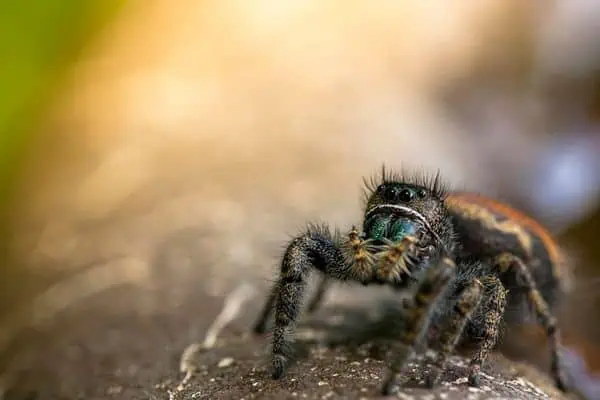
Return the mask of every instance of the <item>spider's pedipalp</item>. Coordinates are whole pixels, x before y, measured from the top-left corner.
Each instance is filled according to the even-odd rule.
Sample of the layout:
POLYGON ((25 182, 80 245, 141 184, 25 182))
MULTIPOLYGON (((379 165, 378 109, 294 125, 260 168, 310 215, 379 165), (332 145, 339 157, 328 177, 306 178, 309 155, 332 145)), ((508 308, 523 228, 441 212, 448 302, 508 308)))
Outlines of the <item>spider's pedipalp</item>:
POLYGON ((382 282, 388 282, 394 284, 400 284, 406 277, 411 275, 411 271, 409 265, 411 263, 409 255, 415 251, 416 238, 411 236, 407 236, 400 241, 395 243, 385 239, 382 249, 377 253, 378 259, 378 263, 375 271, 376 279, 382 282))
POLYGON ((375 262, 375 258, 370 240, 362 239, 358 230, 356 227, 352 227, 346 238, 341 244, 341 248, 344 258, 345 265, 351 265, 354 277, 354 279, 364 284, 367 284, 372 281, 373 269, 375 262))
MULTIPOLYGON (((342 243, 341 248, 343 252, 345 261, 348 265, 352 265, 356 277, 362 277, 364 285, 375 282, 382 283, 388 283, 396 287, 406 285, 406 278, 412 275, 411 269, 415 263, 413 255, 416 238, 407 235, 402 241, 395 243, 383 238, 383 245, 377 246, 372 244, 372 240, 361 239, 357 229, 353 227, 348 236, 342 243)), ((321 303, 327 290, 331 285, 331 278, 323 275, 320 279, 314 294, 308 303, 307 311, 312 313, 317 310, 321 303)))

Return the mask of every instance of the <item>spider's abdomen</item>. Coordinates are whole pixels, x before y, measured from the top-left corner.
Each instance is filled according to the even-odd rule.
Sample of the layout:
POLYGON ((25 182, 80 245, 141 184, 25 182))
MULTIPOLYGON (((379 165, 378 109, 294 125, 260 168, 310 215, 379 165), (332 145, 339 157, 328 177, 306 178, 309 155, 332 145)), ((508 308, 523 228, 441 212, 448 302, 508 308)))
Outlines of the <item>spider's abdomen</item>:
MULTIPOLYGON (((456 192, 448 195, 446 205, 451 216, 458 237, 459 247, 459 257, 471 259, 489 260, 503 253, 508 252, 517 256, 529 265, 536 280, 547 301, 552 303, 559 291, 566 287, 569 279, 563 254, 557 243, 547 229, 530 217, 510 206, 481 195, 473 193, 456 192)), ((511 286, 510 282, 504 282, 511 286)))
POLYGON ((536 221, 517 210, 509 206, 478 194, 468 193, 452 193, 447 198, 446 205, 454 221, 455 228, 465 252, 478 258, 494 257, 504 252, 510 252, 535 265, 545 265, 551 267, 553 275, 559 278, 562 274, 563 257, 558 245, 549 232, 536 221))

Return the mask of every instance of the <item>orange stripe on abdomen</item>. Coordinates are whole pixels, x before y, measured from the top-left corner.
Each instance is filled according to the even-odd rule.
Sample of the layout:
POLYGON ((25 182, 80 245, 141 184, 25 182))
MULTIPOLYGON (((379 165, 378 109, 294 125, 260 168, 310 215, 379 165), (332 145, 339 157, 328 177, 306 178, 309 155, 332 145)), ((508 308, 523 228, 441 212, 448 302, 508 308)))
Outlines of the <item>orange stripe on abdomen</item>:
POLYGON ((454 208, 461 209, 463 204, 468 205, 476 205, 494 213, 505 217, 513 221, 540 238, 545 247, 557 273, 563 262, 562 255, 557 243, 547 229, 530 217, 510 206, 485 196, 474 193, 462 192, 456 192, 448 195, 447 202, 450 208, 454 208))

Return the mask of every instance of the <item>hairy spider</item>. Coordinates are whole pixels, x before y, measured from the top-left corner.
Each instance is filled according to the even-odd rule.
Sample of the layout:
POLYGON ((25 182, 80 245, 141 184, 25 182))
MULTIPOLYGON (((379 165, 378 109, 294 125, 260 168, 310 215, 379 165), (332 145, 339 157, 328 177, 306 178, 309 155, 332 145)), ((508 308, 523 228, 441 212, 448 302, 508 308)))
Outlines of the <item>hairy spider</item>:
POLYGON ((313 268, 323 273, 323 278, 313 299, 309 301, 309 312, 317 308, 329 284, 334 280, 359 282, 363 284, 386 284, 401 290, 410 288, 415 293, 407 304, 402 340, 405 349, 394 355, 382 392, 388 394, 394 392, 403 369, 410 358, 434 340, 440 350, 431 370, 427 384, 434 386, 449 357, 460 339, 478 344, 470 364, 468 382, 474 386, 479 385, 480 370, 490 351, 497 343, 501 323, 521 323, 532 310, 548 336, 551 359, 551 373, 558 387, 565 390, 566 384, 559 360, 560 335, 552 311, 563 290, 566 276, 560 250, 546 230, 533 220, 505 205, 477 194, 445 191, 439 173, 429 178, 425 176, 407 178, 401 174, 389 173, 383 167, 381 178, 366 181, 364 221, 360 231, 354 226, 346 236, 332 231, 325 225, 310 225, 305 232, 291 240, 282 258, 280 274, 254 327, 255 333, 263 333, 273 310, 275 314, 272 344, 272 377, 277 380, 284 374, 290 355, 290 336, 302 303, 309 273, 313 268))

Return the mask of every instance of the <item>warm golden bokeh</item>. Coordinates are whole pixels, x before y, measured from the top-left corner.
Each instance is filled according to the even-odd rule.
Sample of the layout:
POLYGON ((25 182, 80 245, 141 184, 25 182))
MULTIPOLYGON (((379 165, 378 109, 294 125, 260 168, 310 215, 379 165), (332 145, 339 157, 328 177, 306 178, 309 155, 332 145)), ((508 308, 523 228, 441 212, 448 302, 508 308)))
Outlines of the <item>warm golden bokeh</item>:
POLYGON ((74 67, 66 92, 55 106, 33 152, 20 199, 15 240, 16 257, 34 268, 66 270, 117 253, 143 255, 161 236, 184 225, 210 224, 227 237, 236 237, 235 242, 218 242, 225 254, 231 246, 252 249, 270 236, 277 238, 306 219, 318 217, 340 223, 355 216, 361 176, 374 172, 382 162, 443 169, 448 179, 475 183, 482 178, 466 170, 478 160, 463 157, 470 152, 457 127, 432 105, 432 94, 447 82, 466 73, 496 28, 515 7, 491 1, 486 7, 473 2, 452 10, 441 10, 433 1, 415 5, 387 2, 372 8, 359 3, 265 2, 249 7, 243 2, 181 3, 175 7, 158 1, 151 6, 132 2, 74 67))

